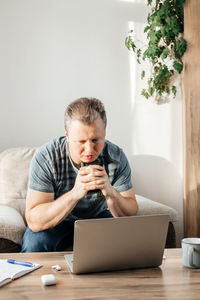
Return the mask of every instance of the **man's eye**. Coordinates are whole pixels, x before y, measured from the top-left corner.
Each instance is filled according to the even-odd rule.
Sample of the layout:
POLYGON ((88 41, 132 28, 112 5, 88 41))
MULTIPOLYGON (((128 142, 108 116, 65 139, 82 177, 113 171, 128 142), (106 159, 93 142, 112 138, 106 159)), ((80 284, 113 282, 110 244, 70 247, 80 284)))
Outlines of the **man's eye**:
POLYGON ((93 143, 97 143, 98 141, 98 139, 93 139, 92 141, 93 143))

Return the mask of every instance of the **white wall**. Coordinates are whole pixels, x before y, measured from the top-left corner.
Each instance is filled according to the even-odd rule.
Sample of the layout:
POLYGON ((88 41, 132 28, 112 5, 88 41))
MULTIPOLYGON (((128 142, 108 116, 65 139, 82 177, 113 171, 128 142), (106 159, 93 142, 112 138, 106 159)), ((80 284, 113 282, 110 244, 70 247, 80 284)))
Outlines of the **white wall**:
POLYGON ((140 96, 140 91, 143 83, 139 79, 139 67, 135 62, 134 55, 129 53, 124 44, 125 38, 129 29, 134 26, 138 38, 143 38, 142 33, 147 13, 146 0, 40 0, 0 0, 0 135, 1 139, 0 151, 9 147, 24 146, 38 146, 52 138, 63 134, 63 115, 66 105, 71 101, 82 96, 92 96, 100 98, 105 104, 109 121, 107 133, 107 137, 121 146, 127 154, 130 160, 135 163, 134 174, 135 188, 138 193, 174 207, 178 210, 180 219, 177 224, 178 240, 182 237, 182 167, 181 99, 180 95, 169 104, 159 105, 140 96))

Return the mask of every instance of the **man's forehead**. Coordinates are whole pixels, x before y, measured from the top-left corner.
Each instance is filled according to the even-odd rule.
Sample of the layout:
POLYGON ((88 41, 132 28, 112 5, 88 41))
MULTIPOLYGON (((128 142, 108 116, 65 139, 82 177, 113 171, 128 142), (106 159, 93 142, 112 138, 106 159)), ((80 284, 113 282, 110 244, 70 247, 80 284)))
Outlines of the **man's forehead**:
POLYGON ((69 127, 68 134, 69 138, 73 139, 74 140, 82 140, 93 139, 104 138, 105 136, 105 128, 104 124, 93 124, 89 125, 82 123, 78 123, 74 121, 74 123, 69 127))
POLYGON ((102 129, 100 130, 105 129, 105 126, 102 119, 99 117, 96 119, 95 119, 93 123, 89 124, 77 119, 72 119, 70 123, 69 130, 69 131, 74 129, 77 130, 77 129, 80 130, 84 131, 85 130, 102 129))

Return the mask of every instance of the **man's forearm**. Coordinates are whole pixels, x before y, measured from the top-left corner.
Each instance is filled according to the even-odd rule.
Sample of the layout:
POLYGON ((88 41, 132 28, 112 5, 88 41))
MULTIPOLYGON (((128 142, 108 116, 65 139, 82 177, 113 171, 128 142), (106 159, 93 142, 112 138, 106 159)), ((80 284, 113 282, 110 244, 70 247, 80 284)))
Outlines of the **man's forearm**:
POLYGON ((113 216, 116 217, 129 216, 136 215, 138 208, 137 203, 135 198, 131 197, 124 197, 117 191, 113 188, 113 190, 112 194, 106 197, 106 201, 109 209, 113 216))
POLYGON ((35 232, 45 230, 49 228, 51 228, 57 225, 66 217, 67 217, 76 205, 78 203, 79 199, 75 199, 72 190, 64 194, 55 200, 50 201, 52 202, 47 202, 39 204, 27 212, 26 216, 29 227, 35 232))

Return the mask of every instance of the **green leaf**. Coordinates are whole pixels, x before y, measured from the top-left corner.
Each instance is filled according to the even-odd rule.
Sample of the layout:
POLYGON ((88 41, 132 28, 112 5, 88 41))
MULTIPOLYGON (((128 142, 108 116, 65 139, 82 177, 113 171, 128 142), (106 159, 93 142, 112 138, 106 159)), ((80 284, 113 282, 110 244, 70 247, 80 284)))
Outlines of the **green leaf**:
POLYGON ((151 5, 153 0, 147 0, 147 5, 151 5))
POLYGON ((167 58, 169 54, 169 52, 170 52, 168 48, 167 48, 163 50, 161 56, 161 57, 163 60, 167 58))
POLYGON ((151 45, 152 44, 156 44, 158 40, 157 35, 156 37, 156 32, 154 31, 149 31, 148 35, 147 35, 149 39, 151 45))
POLYGON ((170 93, 170 89, 167 85, 165 88, 166 93, 169 95, 170 93))
POLYGON ((141 53, 142 53, 141 49, 138 49, 137 52, 137 61, 140 65, 141 64, 140 57, 141 57, 141 53))
POLYGON ((146 26, 144 29, 144 33, 146 33, 150 28, 150 26, 146 26))
POLYGON ((144 69, 141 73, 141 78, 142 80, 145 76, 145 72, 144 69))
POLYGON ((148 90, 150 95, 152 96, 155 90, 155 88, 150 86, 148 90))
POLYGON ((136 46, 134 42, 133 41, 132 37, 131 36, 127 36, 125 39, 125 44, 129 51, 132 49, 135 53, 136 46))
POLYGON ((141 49, 138 49, 137 52, 137 57, 139 58, 140 57, 142 52, 141 49))
POLYGON ((178 52, 181 58, 183 56, 187 48, 187 43, 185 39, 181 37, 176 41, 176 47, 178 52))
POLYGON ((176 96, 176 92, 177 92, 176 86, 172 86, 172 93, 174 94, 174 98, 176 96))
POLYGON ((141 93, 141 95, 142 95, 147 99, 151 96, 149 94, 144 88, 141 93))
POLYGON ((176 62, 178 61, 174 61, 173 66, 176 71, 180 74, 182 72, 183 68, 183 64, 181 63, 176 62))

